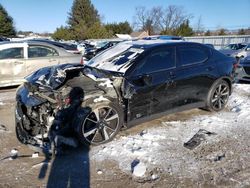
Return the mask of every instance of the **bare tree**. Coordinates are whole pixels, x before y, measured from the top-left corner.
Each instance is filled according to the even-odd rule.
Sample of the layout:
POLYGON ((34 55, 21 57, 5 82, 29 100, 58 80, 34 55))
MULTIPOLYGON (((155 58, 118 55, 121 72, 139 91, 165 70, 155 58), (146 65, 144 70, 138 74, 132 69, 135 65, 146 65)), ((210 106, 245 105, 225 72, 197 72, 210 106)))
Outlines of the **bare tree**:
POLYGON ((145 7, 137 7, 135 11, 134 22, 135 31, 136 30, 147 30, 152 33, 159 33, 169 31, 173 31, 176 29, 183 23, 187 20, 191 18, 191 15, 186 13, 182 6, 171 5, 165 8, 161 7, 152 7, 149 11, 148 9, 147 11, 145 7))
POLYGON ((140 7, 136 7, 135 10, 135 14, 134 19, 133 26, 135 29, 136 30, 143 30, 145 27, 147 21, 149 17, 149 14, 145 7, 141 6, 140 7))
POLYGON ((163 11, 162 12, 162 16, 160 22, 161 29, 164 31, 173 30, 177 29, 180 25, 191 18, 191 15, 186 13, 183 7, 174 5, 170 5, 163 11))
POLYGON ((197 23, 195 26, 195 31, 197 35, 200 35, 203 31, 204 33, 204 27, 202 23, 202 16, 199 16, 197 23))

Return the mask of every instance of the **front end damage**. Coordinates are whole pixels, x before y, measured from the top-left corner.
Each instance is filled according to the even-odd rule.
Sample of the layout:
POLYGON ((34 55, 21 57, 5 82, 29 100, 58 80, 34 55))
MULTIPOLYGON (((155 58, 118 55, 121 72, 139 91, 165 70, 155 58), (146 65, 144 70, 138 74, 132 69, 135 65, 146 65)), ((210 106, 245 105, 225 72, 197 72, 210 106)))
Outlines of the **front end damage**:
POLYGON ((51 152, 51 143, 55 135, 55 134, 70 137, 75 137, 78 133, 79 129, 78 125, 89 113, 93 104, 103 100, 116 101, 118 104, 120 100, 118 89, 122 79, 114 79, 114 81, 101 73, 79 65, 61 65, 54 67, 49 67, 41 69, 27 78, 27 82, 18 88, 16 98, 16 110, 15 114, 16 124, 16 136, 20 142, 45 153, 51 152))

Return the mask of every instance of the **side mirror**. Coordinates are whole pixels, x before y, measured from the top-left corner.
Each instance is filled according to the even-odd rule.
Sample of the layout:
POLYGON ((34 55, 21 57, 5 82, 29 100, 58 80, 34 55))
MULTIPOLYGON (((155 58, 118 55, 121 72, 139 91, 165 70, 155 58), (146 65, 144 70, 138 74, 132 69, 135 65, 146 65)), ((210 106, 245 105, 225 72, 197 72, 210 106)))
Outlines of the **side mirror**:
POLYGON ((142 81, 143 79, 144 84, 148 86, 152 84, 152 76, 147 74, 142 76, 142 81))
POLYGON ((132 80, 132 83, 136 85, 137 86, 138 86, 142 87, 146 85, 146 86, 150 86, 152 83, 152 76, 148 75, 142 75, 138 76, 132 77, 131 82, 132 80))

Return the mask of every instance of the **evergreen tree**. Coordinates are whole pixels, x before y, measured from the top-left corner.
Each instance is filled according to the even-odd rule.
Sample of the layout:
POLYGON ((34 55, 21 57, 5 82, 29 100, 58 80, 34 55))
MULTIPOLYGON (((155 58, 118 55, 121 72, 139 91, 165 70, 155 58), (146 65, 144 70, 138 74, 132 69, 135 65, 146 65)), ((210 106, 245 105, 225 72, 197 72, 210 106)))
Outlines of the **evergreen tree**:
POLYGON ((220 28, 222 29, 219 29, 218 35, 226 35, 226 30, 224 28, 220 28))
POLYGON ((74 34, 74 39, 78 40, 87 38, 88 29, 98 22, 100 23, 100 17, 98 14, 98 12, 94 7, 90 0, 74 0, 73 5, 69 14, 68 21, 69 26, 72 30, 74 34))
POLYGON ((119 25, 120 33, 125 34, 129 34, 133 32, 133 30, 129 23, 126 21, 124 22, 120 22, 119 25))
POLYGON ((4 7, 0 4, 0 36, 9 37, 13 37, 17 34, 16 33, 15 29, 13 25, 13 20, 11 16, 10 17, 4 7))
POLYGON ((53 35, 52 36, 53 39, 58 40, 62 40, 60 39, 67 40, 71 40, 73 37, 72 32, 69 28, 61 26, 62 27, 57 28, 53 35))
POLYGON ((205 36, 211 36, 211 34, 210 30, 208 30, 205 32, 205 36))
POLYGON ((240 29, 238 32, 238 35, 245 35, 246 33, 244 29, 240 29))
POLYGON ((192 36, 194 34, 193 30, 190 26, 189 24, 189 20, 184 21, 181 25, 180 23, 180 25, 174 32, 175 35, 180 36, 192 36))
POLYGON ((130 34, 132 31, 132 29, 130 25, 127 21, 123 22, 117 23, 106 24, 105 27, 107 30, 108 31, 112 33, 113 35, 118 34, 130 34))
POLYGON ((86 36, 86 38, 90 39, 94 39, 107 38, 112 37, 112 33, 108 32, 105 27, 100 24, 102 23, 97 22, 95 23, 91 26, 91 27, 87 29, 86 36))

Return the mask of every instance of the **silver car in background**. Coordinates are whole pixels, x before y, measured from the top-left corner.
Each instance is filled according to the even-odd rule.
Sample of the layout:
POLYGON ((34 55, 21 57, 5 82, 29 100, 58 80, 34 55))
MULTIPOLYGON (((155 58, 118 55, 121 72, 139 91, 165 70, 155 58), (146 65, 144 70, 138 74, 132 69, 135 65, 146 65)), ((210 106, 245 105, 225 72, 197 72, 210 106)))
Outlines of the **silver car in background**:
POLYGON ((236 70, 236 81, 239 81, 250 82, 250 42, 246 47, 234 55, 238 59, 239 63, 236 70))
POLYGON ((19 85, 23 82, 25 77, 40 68, 48 66, 61 64, 68 63, 75 63, 80 64, 82 60, 82 56, 73 54, 68 52, 62 48, 56 46, 41 42, 6 42, 0 44, 0 87, 19 85))
POLYGON ((234 55, 239 58, 243 58, 250 57, 250 43, 248 43, 246 47, 245 47, 241 50, 234 55))
POLYGON ((219 50, 220 52, 228 56, 232 56, 235 57, 235 54, 241 50, 242 49, 246 47, 248 45, 244 43, 236 43, 234 44, 230 44, 219 50))

